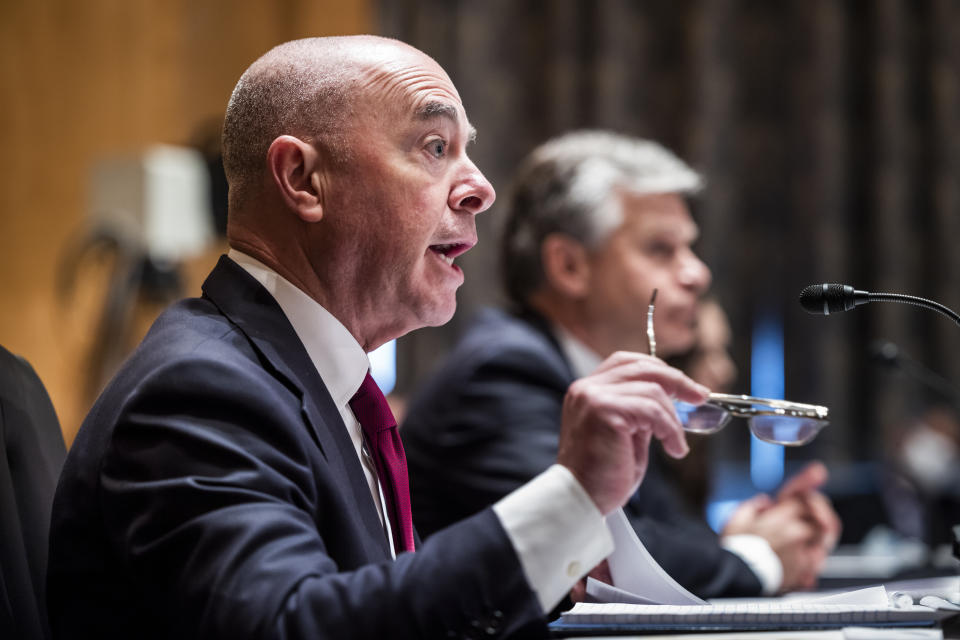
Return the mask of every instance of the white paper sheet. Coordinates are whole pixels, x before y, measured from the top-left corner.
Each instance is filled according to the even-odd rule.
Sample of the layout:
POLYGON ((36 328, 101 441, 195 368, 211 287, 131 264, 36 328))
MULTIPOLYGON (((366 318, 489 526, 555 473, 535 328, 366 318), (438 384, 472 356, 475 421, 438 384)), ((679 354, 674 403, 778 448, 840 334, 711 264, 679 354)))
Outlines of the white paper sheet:
POLYGON ((798 599, 806 603, 825 604, 848 604, 882 606, 913 605, 912 599, 907 603, 891 601, 890 597, 882 584, 851 591, 836 593, 820 597, 815 594, 810 598, 798 599))
POLYGON ((614 602, 632 604, 660 604, 647 599, 624 590, 594 579, 588 576, 586 584, 586 591, 589 601, 600 603, 605 603, 614 602))
POLYGON ((899 627, 893 628, 867 627, 847 627, 842 630, 844 640, 943 640, 943 631, 939 628, 903 628, 899 627))
POLYGON ((615 550, 608 559, 613 586, 637 598, 634 602, 641 602, 676 605, 697 604, 708 604, 688 591, 671 578, 649 553, 637 536, 621 508, 606 517, 606 522, 614 540, 615 550))
MULTIPOLYGON (((639 539, 622 510, 618 510, 607 517, 606 522, 614 540, 615 550, 608 559, 613 586, 588 578, 587 593, 595 602, 611 602, 637 604, 694 605, 708 604, 677 583, 653 558, 639 539)), ((817 604, 834 604, 865 605, 878 607, 911 605, 912 601, 908 603, 897 601, 898 592, 889 594, 882 584, 870 587, 825 595, 819 594, 793 594, 781 600, 817 604)), ((748 602, 767 603, 776 602, 776 598, 713 600, 718 605, 748 602)))

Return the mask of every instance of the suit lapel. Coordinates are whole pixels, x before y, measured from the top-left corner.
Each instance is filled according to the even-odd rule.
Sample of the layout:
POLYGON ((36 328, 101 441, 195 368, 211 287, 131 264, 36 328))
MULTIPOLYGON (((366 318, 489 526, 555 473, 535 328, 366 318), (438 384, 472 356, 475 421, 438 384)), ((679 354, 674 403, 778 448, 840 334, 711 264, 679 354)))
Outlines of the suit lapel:
MULTIPOLYGON (((352 441, 336 406, 299 338, 274 298, 246 271, 226 256, 222 257, 203 285, 203 292, 231 322, 243 332, 263 358, 266 369, 297 391, 301 399, 301 411, 323 455, 346 481, 347 488, 353 496, 364 528, 370 532, 383 531, 383 526, 378 515, 362 468, 352 441)), ((386 536, 369 536, 377 539, 375 554, 390 557, 386 536)))
POLYGON ((514 313, 514 317, 530 326, 533 330, 542 335, 553 349, 556 360, 556 371, 566 378, 568 384, 574 381, 576 377, 569 361, 549 322, 539 313, 529 308, 524 308, 514 313))

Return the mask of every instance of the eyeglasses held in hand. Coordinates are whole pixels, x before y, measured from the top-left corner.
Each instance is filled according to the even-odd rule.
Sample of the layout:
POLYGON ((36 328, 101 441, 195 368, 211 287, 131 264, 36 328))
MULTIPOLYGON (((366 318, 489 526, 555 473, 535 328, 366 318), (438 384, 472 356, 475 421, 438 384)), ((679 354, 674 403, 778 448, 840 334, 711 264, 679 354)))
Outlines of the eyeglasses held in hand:
MULTIPOLYGON (((756 398, 751 396, 710 393, 707 401, 699 406, 680 401, 675 401, 676 410, 685 431, 703 434, 716 433, 728 424, 732 417, 746 418, 751 433, 761 441, 788 446, 798 446, 809 444, 828 423, 829 408, 823 406, 791 402, 777 399, 756 398)), ((654 307, 657 292, 654 288, 647 315, 647 331, 651 356, 656 356, 656 344, 653 321, 654 307)))
POLYGON ((775 399, 758 398, 744 395, 731 395, 711 392, 705 404, 695 405, 680 401, 674 403, 684 430, 694 433, 709 434, 718 432, 734 417, 746 417, 751 433, 761 441, 788 446, 801 446, 810 443, 828 423, 828 407, 798 403, 775 399))

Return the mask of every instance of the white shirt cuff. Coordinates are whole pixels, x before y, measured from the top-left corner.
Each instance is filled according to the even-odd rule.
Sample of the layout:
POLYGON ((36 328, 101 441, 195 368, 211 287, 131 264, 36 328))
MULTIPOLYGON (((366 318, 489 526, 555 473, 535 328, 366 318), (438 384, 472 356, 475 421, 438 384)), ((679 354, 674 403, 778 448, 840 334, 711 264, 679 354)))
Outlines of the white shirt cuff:
POLYGON ((612 538, 596 505, 570 471, 562 465, 555 464, 531 481, 497 502, 493 507, 518 555, 527 580, 536 594, 544 612, 548 612, 561 601, 577 581, 613 552, 614 547, 612 538))
POLYGON ((761 583, 763 595, 775 595, 780 589, 783 578, 783 568, 780 560, 776 553, 763 537, 750 534, 738 534, 721 537, 721 544, 724 548, 740 557, 758 577, 761 583))

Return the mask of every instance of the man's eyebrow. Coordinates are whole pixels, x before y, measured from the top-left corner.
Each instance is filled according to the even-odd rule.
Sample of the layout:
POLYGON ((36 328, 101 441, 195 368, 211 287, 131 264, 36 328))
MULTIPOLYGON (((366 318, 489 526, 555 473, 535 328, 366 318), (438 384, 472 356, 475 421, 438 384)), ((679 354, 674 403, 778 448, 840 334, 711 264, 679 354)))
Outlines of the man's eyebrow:
MULTIPOLYGON (((445 102, 433 101, 425 104, 416 111, 416 118, 420 120, 430 120, 436 118, 442 118, 450 120, 454 125, 459 125, 459 113, 455 106, 445 102)), ((473 142, 476 138, 476 129, 468 123, 468 141, 473 142)))

